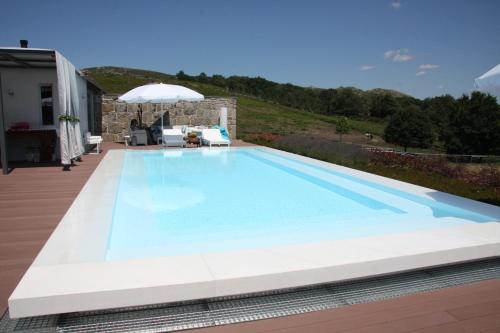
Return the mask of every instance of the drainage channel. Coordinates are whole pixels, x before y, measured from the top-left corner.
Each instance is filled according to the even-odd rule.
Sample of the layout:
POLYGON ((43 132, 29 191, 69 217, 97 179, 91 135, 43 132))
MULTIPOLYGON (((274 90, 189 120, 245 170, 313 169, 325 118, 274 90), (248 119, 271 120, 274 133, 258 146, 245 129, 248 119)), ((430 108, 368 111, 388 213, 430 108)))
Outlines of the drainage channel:
POLYGON ((275 291, 264 294, 256 294, 198 301, 142 307, 33 317, 18 319, 10 319, 6 311, 0 322, 0 332, 37 333, 108 332, 167 332, 215 326, 284 316, 342 307, 356 304, 376 301, 480 281, 500 278, 500 258, 486 260, 409 272, 354 281, 275 291))

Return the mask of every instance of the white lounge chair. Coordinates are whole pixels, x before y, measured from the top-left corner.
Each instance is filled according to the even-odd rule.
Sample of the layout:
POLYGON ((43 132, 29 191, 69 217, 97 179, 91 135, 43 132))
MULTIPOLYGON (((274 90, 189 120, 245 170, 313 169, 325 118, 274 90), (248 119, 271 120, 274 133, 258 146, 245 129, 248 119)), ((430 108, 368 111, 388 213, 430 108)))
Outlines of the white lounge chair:
POLYGON ((168 146, 177 146, 184 147, 186 143, 184 140, 184 136, 181 130, 179 129, 163 129, 162 141, 163 145, 168 146))
POLYGON ((86 145, 96 145, 96 152, 94 153, 89 152, 89 154, 99 154, 100 152, 100 145, 103 141, 102 137, 100 136, 93 136, 92 137, 91 132, 86 132, 85 135, 85 141, 86 145))
POLYGON ((231 142, 231 141, 226 139, 222 137, 220 130, 221 129, 203 129, 202 132, 202 142, 205 144, 210 146, 215 145, 220 145, 218 146, 225 145, 230 146, 231 142))
POLYGON ((173 124, 172 129, 180 129, 183 135, 187 135, 186 131, 188 127, 187 125, 174 125, 173 124))

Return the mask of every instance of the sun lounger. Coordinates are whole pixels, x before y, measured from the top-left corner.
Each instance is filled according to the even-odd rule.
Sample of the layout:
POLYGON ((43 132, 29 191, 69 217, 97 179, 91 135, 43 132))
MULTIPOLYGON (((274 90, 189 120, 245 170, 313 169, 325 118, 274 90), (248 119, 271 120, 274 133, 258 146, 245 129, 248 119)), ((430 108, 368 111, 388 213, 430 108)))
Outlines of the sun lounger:
POLYGON ((225 145, 230 146, 231 142, 231 141, 222 137, 220 129, 219 129, 213 128, 215 129, 203 129, 202 132, 202 142, 205 144, 210 146, 215 145, 220 145, 218 146, 225 145))
POLYGON ((181 130, 181 131, 183 135, 187 135, 186 131, 188 127, 187 125, 175 125, 171 127, 173 128, 171 129, 177 129, 181 130))
POLYGON ((179 129, 164 129, 163 132, 162 139, 163 145, 168 146, 175 146, 184 147, 186 143, 184 140, 184 136, 181 130, 179 129))

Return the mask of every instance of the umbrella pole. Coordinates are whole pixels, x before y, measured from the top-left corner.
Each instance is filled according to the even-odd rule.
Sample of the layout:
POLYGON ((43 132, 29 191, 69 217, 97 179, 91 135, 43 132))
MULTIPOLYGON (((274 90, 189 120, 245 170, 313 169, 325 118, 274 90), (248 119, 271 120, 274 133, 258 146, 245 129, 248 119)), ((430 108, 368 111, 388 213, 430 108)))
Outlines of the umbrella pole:
POLYGON ((162 146, 166 146, 165 145, 163 137, 163 102, 161 102, 161 113, 160 111, 161 117, 161 132, 162 146))

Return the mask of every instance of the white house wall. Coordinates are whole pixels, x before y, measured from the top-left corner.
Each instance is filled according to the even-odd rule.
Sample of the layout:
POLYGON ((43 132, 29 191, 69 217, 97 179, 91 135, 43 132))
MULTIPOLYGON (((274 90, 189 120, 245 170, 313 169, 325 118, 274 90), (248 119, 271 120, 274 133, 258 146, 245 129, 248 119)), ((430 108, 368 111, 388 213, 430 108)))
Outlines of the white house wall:
POLYGON ((20 122, 28 122, 31 128, 42 128, 42 119, 40 85, 45 84, 53 84, 54 126, 43 126, 43 128, 58 128, 57 112, 58 108, 57 83, 56 69, 36 69, 14 68, 1 68, 0 70, 2 81, 2 91, 4 111, 5 126, 7 130, 13 123, 20 122))
MULTIPOLYGON (((21 122, 28 122, 31 129, 59 129, 59 122, 58 118, 59 112, 56 67, 45 69, 17 68, 0 68, 0 74, 2 82, 2 91, 5 128, 7 131, 14 123, 21 122), (42 126, 42 115, 41 106, 40 85, 52 84, 53 90, 54 125, 46 126, 42 126)), ((85 79, 77 75, 77 86, 80 105, 79 110, 80 126, 82 134, 88 131, 87 99, 87 83, 85 79)), ((25 147, 22 145, 29 145, 31 141, 27 138, 26 142, 20 142, 19 147, 10 145, 7 150, 8 152, 9 160, 24 160, 25 147)))

